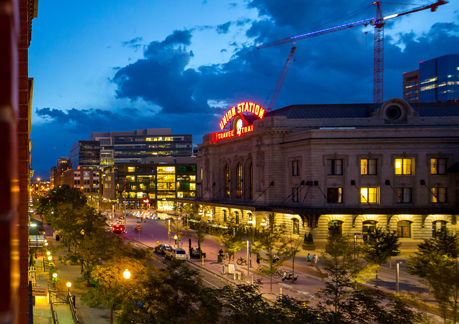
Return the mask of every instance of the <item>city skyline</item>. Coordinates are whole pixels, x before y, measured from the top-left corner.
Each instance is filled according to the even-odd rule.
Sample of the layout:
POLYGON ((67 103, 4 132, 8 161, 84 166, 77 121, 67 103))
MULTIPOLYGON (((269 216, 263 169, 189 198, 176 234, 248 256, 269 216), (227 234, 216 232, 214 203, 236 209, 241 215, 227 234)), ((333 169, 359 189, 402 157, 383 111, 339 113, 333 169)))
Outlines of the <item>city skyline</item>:
MULTIPOLYGON (((69 156, 71 145, 78 140, 87 140, 92 132, 113 131, 131 131, 142 128, 171 127, 173 133, 193 133, 194 144, 200 143, 204 134, 219 130, 218 123, 227 108, 238 102, 250 100, 267 107, 292 44, 256 50, 256 44, 375 16, 376 8, 366 1, 339 4, 335 2, 307 3, 296 1, 281 4, 271 0, 248 1, 178 1, 166 4, 116 1, 92 3, 81 2, 77 8, 55 1, 41 4, 38 18, 34 20, 34 34, 30 49, 29 75, 35 79, 33 99, 32 136, 34 143, 32 166, 36 171, 36 176, 49 177, 49 170, 59 156, 69 156)), ((297 51, 276 105, 278 109, 293 104, 326 103, 372 103, 373 85, 373 26, 356 28, 297 42, 297 51)), ((447 54, 459 53, 458 4, 451 2, 434 12, 426 11, 389 21, 385 29, 385 69, 384 98, 401 97, 402 73, 416 69, 421 61, 447 54)), ((415 5, 382 4, 383 15, 400 12, 431 2, 424 1, 415 5)))

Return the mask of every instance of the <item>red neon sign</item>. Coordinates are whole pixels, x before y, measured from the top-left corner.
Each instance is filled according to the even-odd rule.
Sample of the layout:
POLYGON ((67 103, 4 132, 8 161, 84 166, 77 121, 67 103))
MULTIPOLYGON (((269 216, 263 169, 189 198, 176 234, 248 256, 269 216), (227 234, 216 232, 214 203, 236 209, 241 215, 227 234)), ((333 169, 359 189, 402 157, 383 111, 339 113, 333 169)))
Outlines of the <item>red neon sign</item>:
POLYGON ((214 133, 212 135, 213 139, 213 143, 214 142, 235 137, 240 136, 242 135, 253 131, 253 125, 250 125, 242 127, 240 129, 236 129, 227 131, 228 132, 214 133))
POLYGON ((243 112, 249 112, 257 116, 261 119, 264 117, 265 109, 261 107, 261 106, 255 103, 251 102, 242 102, 233 107, 229 109, 222 119, 219 124, 220 128, 223 130, 229 121, 235 116, 243 112))

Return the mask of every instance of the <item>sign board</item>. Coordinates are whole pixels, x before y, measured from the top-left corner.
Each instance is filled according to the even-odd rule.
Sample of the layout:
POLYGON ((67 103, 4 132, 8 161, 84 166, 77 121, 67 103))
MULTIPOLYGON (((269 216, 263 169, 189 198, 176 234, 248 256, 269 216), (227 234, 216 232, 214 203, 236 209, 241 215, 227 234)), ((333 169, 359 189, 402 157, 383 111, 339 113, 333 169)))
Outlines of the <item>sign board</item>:
POLYGON ((228 263, 228 273, 230 274, 234 274, 235 272, 235 264, 230 263, 229 265, 228 263))
POLYGON ((243 112, 248 112, 253 114, 261 119, 264 117, 265 109, 264 109, 259 105, 255 103, 251 102, 242 102, 233 107, 229 109, 222 119, 219 124, 221 130, 223 130, 229 121, 235 116, 243 112))

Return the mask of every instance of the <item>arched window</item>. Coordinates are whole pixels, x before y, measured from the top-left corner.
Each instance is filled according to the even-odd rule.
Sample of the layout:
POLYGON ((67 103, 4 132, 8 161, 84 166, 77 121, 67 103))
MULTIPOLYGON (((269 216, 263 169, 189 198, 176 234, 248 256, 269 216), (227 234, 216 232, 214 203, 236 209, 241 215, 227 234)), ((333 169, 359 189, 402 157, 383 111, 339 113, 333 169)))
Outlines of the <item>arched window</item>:
POLYGON ((223 220, 226 224, 227 220, 227 210, 223 210, 223 220))
POLYGON ((408 221, 399 221, 397 224, 397 235, 398 237, 409 238, 411 237, 411 223, 408 221))
POLYGON ((249 187, 250 185, 249 192, 249 199, 252 200, 253 198, 253 164, 251 161, 250 166, 250 182, 249 187))
POLYGON ((299 236, 299 220, 297 219, 292 219, 292 234, 298 234, 299 236))
POLYGON ((239 224, 239 220, 240 222, 239 217, 239 213, 236 211, 234 212, 235 216, 235 223, 238 224, 239 224))
POLYGON ((438 235, 442 233, 446 232, 446 221, 438 220, 433 222, 432 223, 432 236, 434 239, 438 235))
POLYGON ((225 194, 225 198, 229 198, 230 196, 230 173, 228 164, 226 164, 224 171, 224 176, 225 194))
POLYGON ((236 173, 237 177, 236 182, 236 198, 241 198, 242 196, 242 166, 239 162, 236 168, 236 173))
POLYGON ((367 240, 370 234, 375 232, 376 228, 377 222, 373 220, 366 220, 368 221, 364 221, 362 225, 362 229, 363 239, 366 240, 367 240))
POLYGON ((330 236, 334 236, 336 235, 341 236, 342 234, 342 224, 343 222, 341 221, 331 220, 328 225, 329 229, 329 234, 330 236))

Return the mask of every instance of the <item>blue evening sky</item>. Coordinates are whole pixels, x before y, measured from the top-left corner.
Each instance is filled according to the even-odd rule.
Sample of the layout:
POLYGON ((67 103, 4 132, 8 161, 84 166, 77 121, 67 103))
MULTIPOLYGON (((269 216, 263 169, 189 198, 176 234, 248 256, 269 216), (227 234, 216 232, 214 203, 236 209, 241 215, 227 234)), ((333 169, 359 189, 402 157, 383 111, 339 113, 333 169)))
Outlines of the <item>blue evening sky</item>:
MULTIPOLYGON (((253 101, 267 106, 292 45, 288 44, 257 50, 253 45, 375 16, 376 8, 367 0, 346 1, 340 0, 130 0, 65 1, 49 0, 39 2, 38 17, 33 20, 32 40, 29 52, 29 75, 34 78, 32 133, 33 144, 32 163, 36 177, 49 178, 49 170, 60 156, 69 156, 71 146, 78 140, 86 140, 93 131, 124 131, 160 127, 172 128, 173 134, 193 134, 194 144, 200 143, 204 134, 219 130, 218 123, 224 109, 240 101, 253 101)), ((372 103, 373 77, 373 27, 355 28, 297 42, 295 61, 291 66, 276 105, 279 109, 292 104, 327 103, 372 103)), ((436 12, 425 11, 389 21, 385 29, 385 48, 384 99, 402 96, 402 72, 417 69, 420 61, 447 54, 459 54, 459 6, 456 0, 451 0, 449 4, 439 7, 436 12)), ((427 4, 432 1, 406 0, 399 3, 381 2, 384 16, 427 4)))

